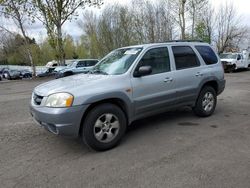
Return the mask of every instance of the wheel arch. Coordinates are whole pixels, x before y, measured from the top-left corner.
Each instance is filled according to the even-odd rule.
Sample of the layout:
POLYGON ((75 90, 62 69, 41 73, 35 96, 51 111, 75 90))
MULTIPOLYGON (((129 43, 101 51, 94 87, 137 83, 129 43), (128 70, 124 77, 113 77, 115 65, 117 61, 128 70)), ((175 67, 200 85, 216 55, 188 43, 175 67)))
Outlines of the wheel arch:
POLYGON ((84 113, 81 120, 81 123, 79 131, 79 135, 81 136, 83 126, 84 122, 85 119, 89 112, 94 108, 99 105, 104 104, 112 104, 117 106, 124 112, 127 122, 127 126, 130 123, 131 119, 131 106, 129 106, 127 101, 119 97, 112 97, 108 98, 104 98, 99 100, 96 100, 91 103, 90 104, 84 113))
POLYGON ((200 90, 201 93, 201 91, 204 87, 209 86, 213 88, 216 92, 217 95, 219 89, 219 85, 217 81, 215 80, 210 80, 212 81, 208 81, 204 83, 200 90))

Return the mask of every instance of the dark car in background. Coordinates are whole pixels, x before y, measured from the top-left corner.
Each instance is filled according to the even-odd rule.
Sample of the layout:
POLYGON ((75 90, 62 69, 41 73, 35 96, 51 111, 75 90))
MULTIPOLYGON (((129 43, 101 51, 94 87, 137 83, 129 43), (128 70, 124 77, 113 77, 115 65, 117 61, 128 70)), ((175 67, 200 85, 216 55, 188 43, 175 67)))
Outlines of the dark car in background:
POLYGON ((22 70, 18 71, 20 72, 20 78, 32 78, 32 72, 28 70, 22 70))
POLYGON ((4 68, 1 68, 0 71, 0 82, 2 80, 3 76, 3 74, 4 68))
POLYGON ((21 78, 20 75, 20 71, 13 69, 9 69, 5 68, 2 73, 2 77, 9 80, 16 79, 20 79, 21 78))

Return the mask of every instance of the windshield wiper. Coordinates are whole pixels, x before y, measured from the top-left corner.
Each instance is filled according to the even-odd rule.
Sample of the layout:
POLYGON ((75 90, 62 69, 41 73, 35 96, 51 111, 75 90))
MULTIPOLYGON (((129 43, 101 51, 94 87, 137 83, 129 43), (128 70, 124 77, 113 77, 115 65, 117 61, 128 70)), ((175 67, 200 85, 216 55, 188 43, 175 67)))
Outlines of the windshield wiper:
POLYGON ((107 72, 99 70, 100 69, 93 69, 95 70, 90 70, 89 73, 94 74, 98 73, 97 74, 109 75, 107 72))

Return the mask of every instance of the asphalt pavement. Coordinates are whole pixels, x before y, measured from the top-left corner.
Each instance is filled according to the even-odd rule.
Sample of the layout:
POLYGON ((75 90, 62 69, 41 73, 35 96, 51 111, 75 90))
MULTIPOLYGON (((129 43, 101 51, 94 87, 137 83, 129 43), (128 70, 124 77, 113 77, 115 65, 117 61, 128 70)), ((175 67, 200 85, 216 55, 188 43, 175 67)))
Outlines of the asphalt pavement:
POLYGON ((147 188, 160 187, 169 188, 246 188, 250 187, 250 71, 242 71, 226 75, 227 85, 223 94, 218 97, 218 103, 214 115, 208 118, 200 118, 195 116, 190 109, 185 108, 144 119, 133 123, 119 146, 106 152, 95 152, 90 150, 82 144, 80 139, 68 139, 54 135, 37 126, 32 119, 29 112, 29 103, 32 91, 35 86, 46 81, 42 79, 20 81, 0 82, 0 187, 6 188, 11 187, 25 188, 42 187, 67 187, 71 188, 78 187, 84 188, 91 187, 122 187, 131 188, 138 187, 147 188))

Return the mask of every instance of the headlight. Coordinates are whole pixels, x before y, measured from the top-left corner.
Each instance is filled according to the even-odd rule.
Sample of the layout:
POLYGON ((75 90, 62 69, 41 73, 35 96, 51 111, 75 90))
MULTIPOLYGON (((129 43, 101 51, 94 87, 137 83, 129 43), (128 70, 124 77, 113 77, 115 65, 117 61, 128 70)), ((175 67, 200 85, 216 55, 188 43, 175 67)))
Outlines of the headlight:
POLYGON ((57 94, 53 94, 49 95, 45 103, 45 106, 50 107, 68 107, 72 106, 74 97, 72 97, 74 96, 68 93, 55 93, 57 94))

